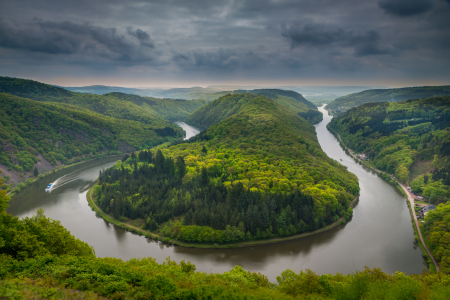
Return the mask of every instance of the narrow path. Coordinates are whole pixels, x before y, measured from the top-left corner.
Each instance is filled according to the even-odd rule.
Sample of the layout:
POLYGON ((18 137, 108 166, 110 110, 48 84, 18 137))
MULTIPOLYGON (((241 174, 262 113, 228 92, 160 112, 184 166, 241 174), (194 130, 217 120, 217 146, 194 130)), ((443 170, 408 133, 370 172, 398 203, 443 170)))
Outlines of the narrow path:
MULTIPOLYGON (((256 246, 265 245, 283 242, 297 239, 309 236, 323 232, 333 228, 339 225, 344 221, 344 217, 342 217, 335 222, 327 226, 314 231, 291 236, 283 238, 278 238, 265 240, 251 241, 247 241, 236 243, 232 243, 216 245, 209 244, 195 243, 196 244, 182 242, 175 240, 170 239, 170 242, 173 244, 186 247, 195 247, 199 248, 202 246, 207 246, 213 248, 228 248, 229 246, 236 247, 241 247, 256 246)), ((87 198, 88 202, 93 204, 98 211, 103 215, 117 223, 122 224, 127 227, 132 228, 140 232, 151 235, 154 239, 162 238, 162 237, 152 233, 151 232, 117 220, 111 216, 106 214, 97 206, 92 197, 93 187, 88 191, 87 198)), ((352 208, 358 199, 359 196, 355 196, 350 205, 352 208)))
POLYGON ((409 191, 403 184, 398 181, 400 185, 405 192, 408 196, 408 200, 410 203, 411 209, 414 219, 417 229, 419 236, 424 247, 431 258, 435 266, 437 271, 440 271, 439 265, 433 256, 431 252, 428 248, 423 239, 419 224, 414 208, 414 199, 409 191))
MULTIPOLYGON (((405 192, 410 203, 411 211, 412 216, 413 216, 420 239, 425 249, 429 255, 433 262, 435 266, 437 271, 441 271, 438 264, 431 252, 425 243, 425 242, 422 235, 417 217, 414 208, 415 203, 414 202, 414 198, 415 198, 404 185, 403 183, 398 180, 396 180, 405 192)), ((347 147, 351 156, 360 161, 362 161, 361 159, 356 156, 351 149, 347 147)), ((368 166, 366 164, 366 166, 375 171, 379 173, 382 173, 387 174, 384 172, 368 166)), ((340 141, 345 145, 341 138, 339 134, 337 134, 339 138, 340 141)))

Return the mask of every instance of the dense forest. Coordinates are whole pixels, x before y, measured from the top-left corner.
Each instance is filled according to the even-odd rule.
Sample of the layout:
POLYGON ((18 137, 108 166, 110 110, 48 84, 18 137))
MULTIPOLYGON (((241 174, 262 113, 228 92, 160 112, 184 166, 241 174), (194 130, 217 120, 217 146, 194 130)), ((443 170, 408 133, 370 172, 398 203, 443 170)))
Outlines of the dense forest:
POLYGON ((0 94, 0 145, 0 164, 11 170, 15 170, 20 173, 33 171, 40 156, 54 166, 59 162, 64 164, 77 160, 83 156, 93 158, 105 153, 116 154, 122 152, 127 152, 151 147, 161 143, 178 139, 183 135, 182 129, 172 126, 168 127, 165 122, 157 126, 130 120, 121 120, 96 113, 86 109, 63 103, 40 102, 6 94, 0 94))
POLYGON ((427 197, 435 204, 450 200, 450 163, 449 159, 450 153, 450 97, 436 97, 391 103, 370 103, 352 109, 331 121, 327 128, 333 132, 339 133, 346 146, 358 153, 365 153, 373 165, 379 169, 395 175, 399 179, 412 187, 414 191, 427 197))
POLYGON ((73 237, 59 222, 46 218, 41 209, 35 216, 19 219, 4 212, 8 201, 6 191, 0 191, 0 298, 11 299, 208 299, 448 299, 450 295, 450 275, 429 273, 408 276, 400 272, 389 275, 376 268, 359 271, 349 275, 331 274, 318 275, 310 270, 296 272, 288 269, 282 272, 275 283, 270 282, 264 274, 245 271, 240 265, 221 274, 197 272, 195 265, 184 260, 178 263, 168 258, 161 265, 151 258, 133 259, 126 262, 115 258, 102 258, 96 257, 92 248, 85 243, 73 237))
POLYGON ((450 95, 450 86, 425 86, 421 87, 412 87, 388 89, 372 89, 357 93, 354 93, 337 98, 326 106, 326 109, 335 116, 339 115, 353 107, 356 107, 366 103, 377 102, 398 102, 413 99, 428 98, 438 96, 443 96, 450 95))
POLYGON ((170 147, 141 152, 124 158, 113 167, 101 173, 94 192, 97 204, 106 212, 111 213, 116 218, 143 219, 148 230, 158 230, 166 236, 189 242, 223 243, 290 235, 301 232, 314 230, 330 224, 342 217, 350 218, 352 211, 349 205, 359 191, 357 178, 334 160, 328 158, 319 146, 313 126, 288 108, 281 105, 264 96, 249 94, 234 94, 219 98, 193 113, 188 120, 199 120, 203 118, 208 129, 189 141, 175 144, 170 147))

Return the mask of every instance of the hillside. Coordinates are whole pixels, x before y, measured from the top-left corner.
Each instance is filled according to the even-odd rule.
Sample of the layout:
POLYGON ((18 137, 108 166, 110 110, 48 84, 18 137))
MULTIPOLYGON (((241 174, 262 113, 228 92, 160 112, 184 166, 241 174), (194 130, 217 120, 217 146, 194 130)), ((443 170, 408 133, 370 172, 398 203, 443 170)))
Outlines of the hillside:
POLYGON ((450 197, 450 178, 448 174, 449 167, 450 123, 450 97, 433 97, 435 98, 418 99, 392 103, 370 103, 352 109, 331 121, 328 126, 331 131, 339 133, 346 146, 359 153, 365 153, 376 168, 393 174, 402 181, 412 186, 414 190, 431 198, 432 202, 437 202, 440 197, 450 197))
POLYGON ((120 93, 110 93, 105 95, 105 97, 113 97, 125 101, 133 103, 140 107, 142 109, 147 110, 150 112, 155 112, 159 116, 167 120, 172 121, 182 121, 190 114, 198 108, 206 104, 208 102, 204 100, 193 100, 191 101, 175 99, 166 99, 147 97, 143 97, 135 95, 126 94, 120 93))
POLYGON ((134 151, 138 149, 148 148, 167 141, 172 141, 181 137, 184 132, 179 128, 162 124, 158 127, 152 125, 130 120, 117 119, 99 114, 86 109, 63 103, 41 102, 5 94, 0 94, 0 145, 0 167, 12 177, 16 175, 15 183, 24 180, 37 166, 39 174, 43 172, 45 167, 48 171, 60 163, 66 164, 80 159, 97 157, 102 154, 134 151))
POLYGON ((389 89, 373 89, 340 97, 326 106, 326 109, 330 111, 334 115, 338 115, 353 107, 359 106, 366 103, 377 102, 396 102, 414 99, 426 98, 440 96, 450 95, 450 86, 426 86, 422 87, 413 87, 389 89))
POLYGON ((370 103, 349 110, 331 121, 328 126, 329 130, 340 135, 345 145, 359 153, 364 153, 374 167, 392 174, 397 178, 411 187, 416 194, 425 196, 425 201, 437 205, 441 203, 437 211, 426 216, 426 232, 433 254, 443 268, 450 273, 450 255, 442 250, 450 248, 450 235, 448 228, 440 226, 449 218, 450 184, 450 97, 435 97, 423 99, 409 100, 401 102, 370 103))
POLYGON ((0 77, 0 92, 14 95, 38 101, 65 103, 85 108, 98 113, 120 119, 124 119, 137 121, 157 127, 170 127, 175 129, 178 128, 167 120, 181 121, 190 113, 200 106, 204 105, 204 101, 194 101, 172 100, 149 98, 115 92, 102 95, 72 92, 65 89, 29 80, 6 77, 0 77))
POLYGON ((222 97, 206 105, 206 110, 199 109, 193 115, 202 114, 208 122, 209 129, 189 141, 151 152, 144 151, 133 157, 127 157, 100 175, 99 183, 94 192, 97 204, 106 212, 119 219, 123 217, 145 220, 145 227, 166 236, 189 242, 225 243, 290 235, 301 232, 314 230, 332 223, 344 216, 348 219, 351 215, 350 203, 359 191, 357 178, 334 160, 329 159, 319 146, 313 126, 286 107, 281 105, 266 97, 252 94, 235 94, 222 97))
MULTIPOLYGON (((302 95, 292 91, 273 89, 265 89, 261 90, 245 91, 248 93, 264 96, 288 108, 293 112, 304 118, 312 124, 319 122, 323 119, 323 116, 312 103, 303 98, 302 95)), ((238 111, 243 103, 239 103, 241 97, 237 96, 238 97, 219 98, 214 103, 210 103, 200 108, 186 118, 186 122, 201 129, 205 129, 214 124, 238 111), (235 103, 230 107, 228 101, 235 101, 235 103), (225 101, 222 99, 228 99, 225 101)), ((235 91, 235 94, 239 95, 239 91, 235 91)))

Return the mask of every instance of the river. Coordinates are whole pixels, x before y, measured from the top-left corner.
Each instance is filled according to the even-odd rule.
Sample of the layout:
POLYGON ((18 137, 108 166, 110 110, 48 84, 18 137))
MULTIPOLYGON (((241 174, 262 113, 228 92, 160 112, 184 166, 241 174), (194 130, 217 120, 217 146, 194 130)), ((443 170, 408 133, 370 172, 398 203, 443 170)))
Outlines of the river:
MULTIPOLYGON (((105 158, 83 163, 60 171, 34 183, 14 196, 7 211, 19 217, 32 216, 41 206, 48 217, 59 220, 73 235, 94 247, 98 257, 114 257, 126 260, 137 257, 152 257, 161 263, 168 256, 178 262, 184 259, 195 263, 197 270, 211 273, 221 273, 239 265, 250 271, 264 273, 273 283, 279 274, 288 268, 296 272, 309 268, 319 274, 336 273, 348 274, 369 267, 377 267, 390 274, 399 271, 409 274, 422 273, 426 266, 421 254, 420 248, 415 246, 413 229, 406 201, 400 192, 393 186, 385 182, 369 170, 356 163, 341 149, 337 140, 325 127, 331 119, 323 108, 319 108, 324 114, 324 120, 315 126, 320 144, 328 156, 347 166, 349 171, 358 176, 361 189, 360 199, 354 210, 353 218, 349 223, 320 234, 297 240, 278 244, 246 248, 226 249, 200 249, 169 246, 123 230, 97 216, 88 205, 86 198, 87 191, 98 176, 100 170, 112 166, 120 157, 105 158), (44 192, 47 183, 57 181, 51 193, 44 192)), ((199 131, 183 123, 182 128, 190 132, 199 131)))

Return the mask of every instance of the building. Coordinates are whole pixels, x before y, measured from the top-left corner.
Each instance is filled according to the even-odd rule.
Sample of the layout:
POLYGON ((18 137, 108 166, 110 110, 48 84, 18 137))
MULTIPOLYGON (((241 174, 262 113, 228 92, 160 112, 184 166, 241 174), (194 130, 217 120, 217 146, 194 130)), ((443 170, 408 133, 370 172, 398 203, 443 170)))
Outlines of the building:
POLYGON ((436 206, 434 205, 430 205, 422 207, 418 212, 417 210, 417 218, 420 219, 424 219, 425 215, 430 211, 436 209, 436 206))

